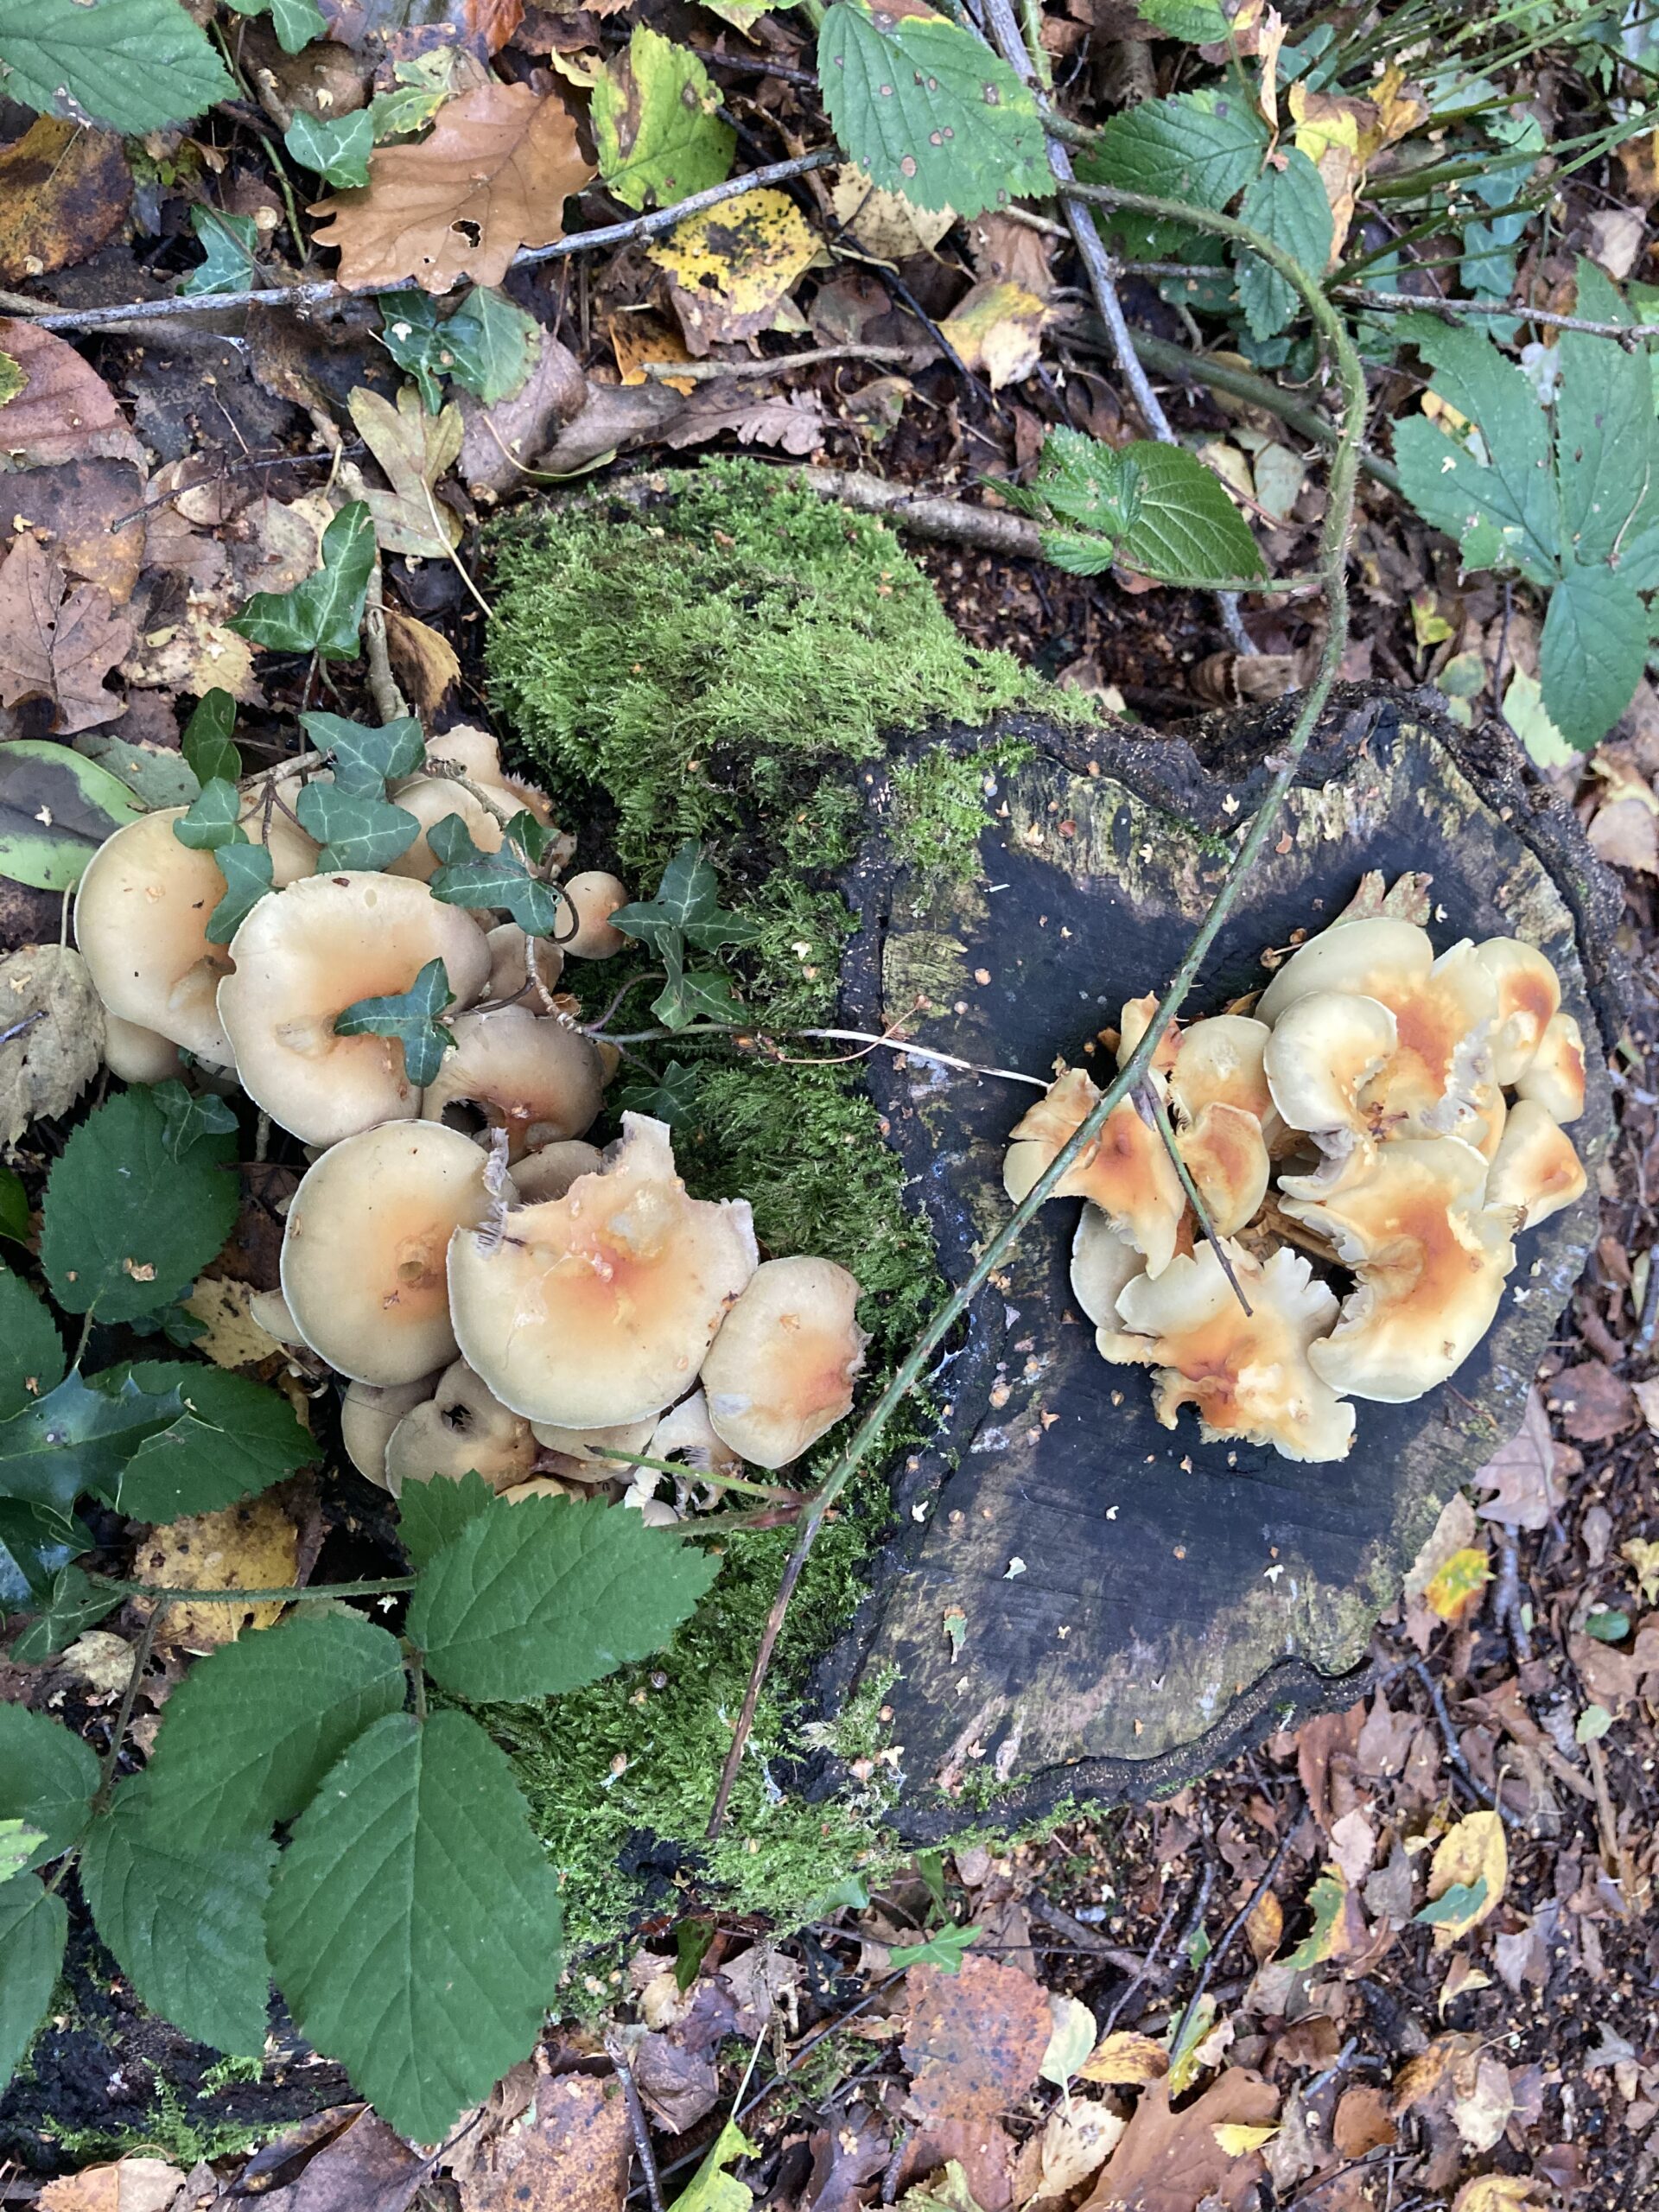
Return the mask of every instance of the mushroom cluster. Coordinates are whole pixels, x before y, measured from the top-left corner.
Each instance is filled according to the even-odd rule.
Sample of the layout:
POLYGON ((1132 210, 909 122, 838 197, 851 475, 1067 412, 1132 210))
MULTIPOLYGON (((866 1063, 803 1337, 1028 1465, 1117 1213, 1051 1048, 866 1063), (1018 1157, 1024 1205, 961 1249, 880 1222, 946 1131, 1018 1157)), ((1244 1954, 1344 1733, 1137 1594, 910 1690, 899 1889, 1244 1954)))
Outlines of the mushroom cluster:
POLYGON ((207 926, 227 887, 215 857, 174 836, 182 809, 156 811, 115 833, 86 868, 75 910, 78 942, 111 1020, 111 1067, 130 1081, 176 1077, 186 1055, 214 1081, 238 1084, 271 1122, 309 1148, 311 1162, 286 1209, 280 1289, 260 1306, 270 1332, 345 1379, 341 1439, 355 1466, 386 1488, 475 1471, 508 1497, 611 1483, 651 1520, 673 1519, 752 1464, 772 1469, 792 1462, 849 1410, 865 1346, 853 1275, 823 1258, 760 1259, 747 1201, 702 1202, 687 1194, 664 1122, 625 1112, 619 1140, 604 1153, 588 1141, 617 1055, 581 1026, 579 1002, 556 991, 566 957, 607 958, 628 942, 610 919, 628 897, 615 878, 594 872, 561 879, 557 934, 534 937, 498 911, 446 902, 429 838, 457 814, 480 854, 499 849, 506 807, 530 812, 568 861, 543 795, 504 774, 493 738, 464 729, 429 741, 423 769, 388 786, 388 796, 422 825, 417 841, 385 868, 317 871, 321 848, 258 787, 245 796, 239 830, 271 853, 271 884, 221 945, 207 926), (442 1056, 416 1080, 400 1034, 345 1025, 346 1011, 407 995, 435 962, 448 984, 442 1056), (666 1471, 677 1502, 655 1495, 666 1471))
MULTIPOLYGON (((1173 1430, 1183 1405, 1196 1407, 1203 1440, 1268 1445, 1295 1461, 1344 1459, 1356 1434, 1353 1401, 1413 1402, 1452 1376, 1491 1327, 1517 1258, 1515 1238, 1580 1197, 1587 1179, 1566 1128, 1585 1108, 1585 1046, 1550 962, 1516 938, 1460 942, 1437 955, 1428 931, 1427 878, 1405 877, 1390 890, 1373 874, 1343 916, 1284 957, 1257 998, 1163 1034, 1141 1092, 1120 1103, 1049 1195, 1085 1200, 1071 1255, 1071 1284, 1107 1361, 1151 1367, 1157 1418, 1173 1430)), ((1004 1162, 1004 1187, 1016 1202, 1028 1193, 1103 1096, 1086 1071, 1065 1069, 1014 1129, 1004 1162)), ((1144 1035, 1156 1002, 1149 996, 1126 1004, 1114 1043, 1122 1065, 1144 1035)))

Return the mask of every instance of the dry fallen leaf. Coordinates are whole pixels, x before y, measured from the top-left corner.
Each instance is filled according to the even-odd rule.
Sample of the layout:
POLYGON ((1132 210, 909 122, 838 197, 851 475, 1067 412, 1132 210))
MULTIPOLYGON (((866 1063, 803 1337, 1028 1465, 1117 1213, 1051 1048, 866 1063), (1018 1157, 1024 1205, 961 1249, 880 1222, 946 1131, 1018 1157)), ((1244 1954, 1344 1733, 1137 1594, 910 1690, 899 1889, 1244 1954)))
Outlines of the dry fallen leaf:
POLYGON ((85 1631, 56 1656, 54 1673, 60 1679, 79 1683, 93 1694, 118 1698, 131 1679, 136 1656, 133 1646, 117 1634, 99 1629, 85 1631))
POLYGON ((75 1102, 101 1065, 104 1030, 103 1009, 79 953, 49 944, 25 947, 0 961, 0 1030, 12 1030, 25 1020, 29 1024, 0 1045, 0 1152, 10 1150, 32 1121, 63 1114, 75 1102))
MULTIPOLYGON (((156 1529, 137 1548, 133 1571, 137 1580, 163 1587, 216 1590, 284 1588, 294 1585, 298 1562, 297 1529, 276 1494, 269 1492, 216 1513, 181 1519, 156 1529)), ((202 1651, 234 1640, 244 1629, 270 1627, 283 1613, 281 1602, 251 1605, 211 1602, 170 1605, 157 1639, 163 1643, 202 1651)))
POLYGON ((444 558, 461 536, 460 518, 435 499, 435 485, 460 456, 464 429, 460 410, 451 402, 436 416, 430 415, 413 385, 401 386, 396 405, 367 387, 353 391, 348 402, 352 420, 392 486, 389 492, 369 486, 361 493, 373 519, 377 543, 384 551, 428 558, 444 558))
POLYGON ((771 327, 784 300, 819 250, 812 233, 794 203, 779 191, 763 189, 683 221, 667 236, 647 247, 649 257, 669 274, 671 298, 693 356, 705 357, 715 344, 752 337, 771 327))
POLYGON ((1501 2139, 1516 2107, 1508 2069, 1491 2053, 1482 2053, 1454 2075, 1455 2088, 1451 2107, 1453 2122, 1469 2151, 1478 2156, 1491 2149, 1501 2139))
POLYGON ((519 248, 552 244, 563 235, 563 203, 596 174, 578 148, 574 119, 559 95, 539 96, 528 86, 492 79, 447 104, 425 142, 378 147, 370 157, 370 184, 319 202, 310 212, 332 218, 332 226, 315 236, 340 251, 340 281, 349 289, 384 289, 413 280, 435 294, 446 292, 465 279, 486 287, 499 284, 519 248))
POLYGON ((1149 2036, 1121 2029, 1106 2036, 1078 2069, 1077 2080, 1112 2086, 1137 2087, 1161 2079, 1168 2071, 1169 2059, 1166 2048, 1149 2036))
POLYGON ((4 510, 0 512, 0 536, 27 527, 60 561, 69 575, 101 586, 118 606, 128 601, 147 558, 143 476, 130 461, 93 458, 15 474, 8 479, 4 510))
POLYGON ((1422 1593, 1425 1603, 1441 1619, 1453 1625, 1464 1622, 1479 1610, 1485 1586, 1492 1579, 1486 1552, 1483 1547, 1469 1547, 1455 1552, 1428 1582, 1422 1593))
POLYGON ((54 707, 53 729, 62 735, 108 723, 125 713, 125 702, 104 688, 103 677, 130 652, 135 635, 131 624, 114 613, 108 593, 85 582, 67 590, 64 571, 56 559, 27 535, 19 537, 0 566, 0 703, 10 707, 29 699, 41 698, 54 707))
POLYGON ((184 1310, 202 1325, 205 1333, 195 1339, 193 1348, 217 1365, 228 1370, 259 1366, 271 1357, 283 1355, 284 1346, 256 1319, 250 1309, 251 1301, 261 1294, 252 1283, 234 1279, 202 1276, 183 1302, 184 1310))
POLYGON ((957 219, 953 209, 925 210, 897 194, 875 187, 866 171, 850 162, 836 172, 830 193, 834 213, 857 245, 876 260, 896 264, 918 253, 931 251, 957 219))
POLYGON ((1507 1847, 1502 1819, 1495 1810, 1481 1809, 1463 1816, 1440 1840, 1433 1856, 1428 1884, 1430 1904, 1437 1904, 1454 1891, 1467 1893, 1456 1910, 1434 1924, 1435 1948, 1443 1950, 1487 1918, 1503 1898, 1508 1879, 1507 1847))
POLYGON ((1035 2082, 1051 2037, 1052 2020, 1046 1992, 1018 1968, 969 1954, 954 1975, 931 1966, 912 1966, 906 1980, 911 2017, 903 2050, 912 2076, 908 2108, 922 2126, 918 2168, 957 2158, 968 2177, 976 2203, 993 2212, 1009 2202, 1013 2145, 999 2116, 1016 2106, 1035 2082))
POLYGON ((109 390, 70 343, 23 319, 0 318, 0 350, 16 361, 27 380, 22 391, 0 411, 0 449, 16 469, 24 469, 81 459, 113 458, 145 465, 146 455, 109 390))
POLYGON ((968 369, 983 372, 993 391, 1030 376, 1039 359, 1041 338, 1050 312, 1042 299, 1013 282, 1001 281, 976 283, 941 326, 968 369))
POLYGON ((513 395, 488 405, 463 391, 457 398, 464 433, 460 454, 460 475, 474 497, 499 497, 524 485, 524 473, 562 428, 579 412, 587 397, 587 381, 574 355, 550 333, 543 333, 536 363, 524 384, 513 395))
POLYGON ((810 454, 822 441, 828 423, 820 395, 813 391, 760 394, 744 385, 724 381, 701 386, 682 411, 663 425, 658 434, 662 442, 677 450, 728 431, 742 443, 774 447, 795 454, 810 454))
POLYGON ((575 2073, 550 2079, 538 2070, 532 2104, 514 2123, 490 2133, 459 2185, 462 2212, 621 2212, 626 2195, 632 2141, 620 2084, 575 2073))
POLYGON ((37 2201, 45 2212, 161 2212, 175 2200, 187 2180, 183 2171, 158 2158, 133 2157, 93 2166, 45 2183, 37 2201))
POLYGON ((131 200, 132 181, 119 136, 41 114, 23 136, 0 149, 0 274, 8 283, 74 265, 89 258, 119 230, 131 200))
POLYGON ((1095 2175, 1126 2133, 1127 2122, 1100 2102, 1076 2096, 1051 2113, 1040 2139, 1041 2195, 1048 2199, 1064 2196, 1095 2175))
POLYGON ((1217 2139, 1218 2127, 1271 2128, 1278 2115, 1278 2094, 1261 2075, 1246 2068, 1230 2068, 1178 2113, 1171 2111, 1166 2082, 1154 2082, 1145 2088, 1128 2129, 1092 2194, 1084 2202, 1084 2212, 1193 2212, 1203 2199, 1236 2212, 1254 2202, 1264 2167, 1257 2149, 1235 2157, 1217 2139))
POLYGON ((1541 1391, 1535 1385, 1529 1393, 1521 1431, 1504 1445, 1472 1478, 1476 1488, 1494 1493, 1480 1509, 1480 1517, 1496 1521, 1510 1529, 1537 1530, 1545 1527, 1564 1501, 1555 1470, 1554 1446, 1541 1391))
POLYGON ((1535 2205, 1542 2202, 1538 2193, 1540 2184, 1529 2177, 1495 2174, 1478 2177, 1465 2183, 1452 2203, 1452 2212, 1513 2212, 1513 2208, 1535 2205))
POLYGON ((440 632, 397 608, 388 607, 385 611, 388 650, 393 669, 423 721, 431 720, 460 677, 460 662, 450 644, 440 632))

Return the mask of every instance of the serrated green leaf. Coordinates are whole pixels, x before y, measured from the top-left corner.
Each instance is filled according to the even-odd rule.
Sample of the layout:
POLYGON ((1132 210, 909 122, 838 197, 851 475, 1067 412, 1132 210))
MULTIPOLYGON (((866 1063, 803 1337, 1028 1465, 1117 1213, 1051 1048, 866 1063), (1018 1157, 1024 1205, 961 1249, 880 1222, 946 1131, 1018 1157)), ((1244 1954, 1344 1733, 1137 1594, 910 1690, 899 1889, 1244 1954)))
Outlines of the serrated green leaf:
POLYGON ((502 293, 485 287, 474 287, 442 330, 450 372, 457 382, 487 405, 514 397, 523 388, 540 355, 543 336, 542 325, 502 293))
POLYGON ((72 1533, 74 1503, 83 1490, 106 1494, 115 1487, 128 1460, 148 1438, 178 1418, 183 1408, 176 1390, 149 1394, 128 1376, 99 1376, 90 1382, 73 1370, 41 1400, 0 1423, 0 1500, 27 1509, 42 1530, 67 1541, 72 1533))
POLYGON ((30 1864, 38 1847, 45 1841, 43 1832, 29 1826, 21 1820, 0 1817, 0 1886, 15 1878, 30 1864))
POLYGON ((178 1298, 224 1244, 234 1224, 238 1203, 238 1178, 229 1171, 236 1149, 228 1137, 204 1138, 180 1161, 167 1150, 165 1116, 148 1091, 137 1087, 105 1102, 73 1134, 48 1179, 41 1252, 41 1267, 58 1305, 73 1313, 96 1311, 104 1321, 131 1319, 178 1298))
POLYGON ((322 175, 329 184, 344 188, 365 188, 370 181, 368 158, 374 143, 372 119, 366 108, 337 118, 317 118, 303 110, 298 111, 283 137, 284 148, 303 166, 322 175))
POLYGON ((1223 209, 1255 180, 1269 142, 1266 125, 1249 97, 1240 91, 1211 88, 1143 102, 1105 121, 1094 144, 1077 158, 1077 173, 1082 179, 1217 210, 1223 209))
POLYGON ((211 209, 197 204, 190 211, 193 228, 205 251, 202 262, 189 272, 179 289, 185 295, 234 293, 258 287, 259 274, 253 253, 259 232, 252 219, 211 209))
POLYGON ((1228 497, 1217 477, 1186 448, 1139 441, 1123 450, 1138 472, 1137 500, 1134 518, 1120 543, 1119 557, 1127 567, 1172 584, 1214 577, 1249 579, 1265 575, 1264 566, 1248 524, 1228 497))
POLYGON ((1539 672, 1545 709, 1558 729, 1579 750, 1587 752, 1604 737, 1628 705, 1645 666, 1649 632, 1649 618, 1637 591, 1619 573, 1606 567, 1589 568, 1568 567, 1551 595, 1539 646, 1539 672))
POLYGON ((202 696, 187 723, 181 737, 181 749, 188 765, 203 788, 217 778, 235 783, 242 773, 241 755, 232 741, 237 709, 232 694, 216 687, 202 696))
POLYGON ((455 2117, 531 2050, 556 1995, 561 1955, 557 1880, 533 1834, 506 1758, 469 1717, 445 1710, 421 1723, 401 1713, 376 1721, 340 1760, 296 1824, 274 1887, 267 1923, 275 1975, 302 2031, 315 2047, 347 2066, 354 2085, 392 2127, 423 2143, 441 2140, 455 2117))
POLYGON ((311 1800, 330 1769, 367 1726, 404 1707, 407 1681, 397 1639, 343 1605, 302 1607, 281 1625, 227 1644, 197 1662, 169 1700, 146 1775, 156 1820, 174 1821, 197 1843, 227 1844, 266 1835, 275 1824, 295 1820, 311 1800))
POLYGON ((130 1519, 155 1524, 219 1510, 268 1488, 319 1457, 316 1444, 281 1393, 251 1380, 201 1363, 143 1362, 130 1370, 140 1389, 156 1395, 175 1390, 182 1409, 175 1419, 142 1442, 113 1486, 99 1485, 109 1502, 130 1519))
POLYGON ((387 781, 418 774, 424 763, 424 735, 419 721, 405 716, 378 727, 364 725, 329 713, 312 712, 300 715, 301 725, 315 748, 332 763, 334 789, 358 797, 385 798, 387 781))
POLYGON ((0 1267, 0 1417, 8 1417, 44 1397, 62 1379, 67 1362, 57 1327, 44 1303, 28 1284, 10 1271, 0 1267))
POLYGON ((229 2054, 257 2056, 264 2046, 269 1999, 264 1917, 277 1851, 264 1836, 203 1848, 187 1827, 154 1806, 146 1775, 123 1783, 109 1809, 92 1825, 81 1848, 80 1885, 99 1934, 146 2005, 194 2039, 229 2054))
POLYGON ((0 1166, 0 1236, 21 1243, 26 1243, 30 1235, 30 1211, 26 1188, 21 1178, 10 1168, 0 1166))
POLYGON ((124 1601, 121 1592, 94 1585, 84 1570, 71 1563, 57 1570, 41 1599, 39 1608, 10 1648, 11 1658, 21 1663, 37 1663, 67 1649, 86 1630, 108 1616, 124 1601))
POLYGON ((61 1897, 46 1891, 37 1879, 25 1877, 0 1890, 0 2093, 8 2086, 45 2013, 61 1968, 67 1932, 67 1911, 61 1897))
POLYGON ((337 784, 314 782, 306 785, 295 800, 295 811, 302 825, 322 847, 317 863, 318 873, 384 869, 410 849, 421 833, 421 823, 414 815, 386 800, 345 791, 337 784))
POLYGON ((1139 0, 1138 13, 1141 20, 1172 37, 1196 45, 1225 42, 1228 34, 1228 20, 1215 0, 1139 0))
POLYGON ((398 1535, 412 1567, 418 1571, 449 1543, 467 1523, 495 1503, 497 1494, 478 1472, 469 1471, 458 1481, 443 1478, 406 1484, 398 1497, 398 1535))
POLYGON ((1094 576, 1108 572, 1116 559, 1115 541, 1074 531, 1043 530, 1039 539, 1044 557, 1065 572, 1082 576, 1094 576))
POLYGON ((64 890, 77 884, 88 861, 107 837, 146 811, 142 800, 113 773, 71 748, 47 741, 16 739, 0 745, 0 876, 41 889, 64 890))
POLYGON ((228 1102, 212 1092, 192 1094, 179 1078, 151 1086, 153 1096, 162 1115, 164 1124, 163 1142, 171 1157, 180 1160, 205 1137, 234 1135, 238 1127, 236 1115, 228 1102))
POLYGON ((1421 416, 1410 417, 1395 427, 1395 456, 1407 496, 1424 518, 1465 544, 1468 565, 1494 565, 1490 558, 1476 563, 1467 555, 1466 533, 1483 523, 1490 526, 1508 560, 1532 582, 1547 585, 1556 572, 1560 541, 1546 418, 1522 370, 1505 359, 1485 335, 1415 313, 1401 318, 1396 329, 1401 343, 1413 343, 1433 372, 1433 389, 1453 410, 1478 426, 1488 459, 1484 462, 1421 416))
POLYGON ((219 847, 249 840, 238 824, 243 798, 234 782, 217 776, 206 783, 197 798, 173 824, 173 834, 179 842, 194 850, 217 850, 219 847))
POLYGON ((822 94, 837 139, 876 184, 931 211, 949 207, 967 218, 1018 198, 1046 196, 1052 184, 1039 113, 1031 91, 969 29, 918 5, 904 15, 877 14, 867 0, 835 0, 823 16, 818 38, 818 73, 822 94))
POLYGON ((423 1571, 410 1605, 406 1630, 435 1681, 461 1696, 522 1700, 571 1690, 662 1648, 713 1583, 719 1562, 667 1531, 645 1528, 640 1516, 612 1510, 606 1502, 535 1497, 470 1521, 423 1571))
POLYGON ((556 890, 533 873, 507 841, 493 854, 480 851, 462 816, 454 815, 443 817, 428 830, 428 843, 442 864, 430 880, 431 895, 440 901, 470 909, 501 908, 530 936, 551 937, 556 931, 562 902, 556 890))
POLYGON ((252 907, 272 888, 275 860, 268 846, 232 842, 215 849, 215 861, 226 882, 226 893, 214 908, 203 931, 208 943, 227 945, 252 907))
POLYGON ((41 1834, 41 1840, 25 1862, 27 1866, 44 1866, 73 1847, 85 1829, 99 1777, 99 1763, 90 1748, 60 1723, 15 1703, 0 1703, 0 1817, 19 1819, 41 1834))
POLYGON ((435 1079, 445 1050, 454 1045, 454 1034, 436 1017, 454 1001, 442 958, 435 958, 420 970, 408 992, 368 998, 345 1009, 335 1020, 335 1033, 345 1036, 370 1033, 397 1039, 403 1046, 407 1079, 419 1089, 435 1079))
POLYGON ((0 1489, 0 1602, 8 1612, 29 1613, 47 1602, 57 1574, 80 1552, 87 1549, 94 1540, 80 1521, 40 1507, 14 1501, 0 1489))
POLYGON ((198 117, 217 101, 235 97, 235 87, 204 34, 176 0, 100 0, 90 6, 74 0, 0 0, 0 59, 8 71, 4 89, 11 99, 75 122, 88 117, 125 134, 138 135, 198 117))
MULTIPOLYGON (((1306 153, 1293 146, 1281 151, 1282 168, 1269 163, 1252 182, 1241 202, 1240 219, 1292 257, 1316 283, 1323 280, 1333 239, 1333 216, 1319 171, 1306 153)), ((1241 250, 1237 257, 1238 292, 1249 329, 1258 341, 1271 338, 1285 327, 1302 308, 1302 300, 1293 286, 1259 257, 1241 250)))
MULTIPOLYGON (((1656 423, 1651 368, 1644 359, 1604 338, 1564 330, 1560 341, 1560 379, 1554 410, 1556 464, 1561 487, 1560 524, 1565 557, 1589 569, 1620 555, 1618 567, 1635 519, 1646 503, 1649 521, 1659 505, 1659 423, 1656 423)), ((1589 320, 1624 324, 1633 321, 1615 287, 1592 262, 1579 260, 1577 314, 1589 320)))
POLYGON ((665 207, 726 181, 735 149, 735 132, 715 113, 721 100, 704 65, 694 54, 643 24, 634 28, 628 49, 603 66, 593 87, 591 111, 601 178, 608 189, 630 207, 665 207))
POLYGON ((342 507, 327 525, 321 542, 321 566, 287 594, 255 593, 241 615, 230 619, 226 626, 257 645, 276 651, 318 653, 324 658, 355 658, 367 586, 375 557, 373 522, 367 505, 359 500, 342 507))

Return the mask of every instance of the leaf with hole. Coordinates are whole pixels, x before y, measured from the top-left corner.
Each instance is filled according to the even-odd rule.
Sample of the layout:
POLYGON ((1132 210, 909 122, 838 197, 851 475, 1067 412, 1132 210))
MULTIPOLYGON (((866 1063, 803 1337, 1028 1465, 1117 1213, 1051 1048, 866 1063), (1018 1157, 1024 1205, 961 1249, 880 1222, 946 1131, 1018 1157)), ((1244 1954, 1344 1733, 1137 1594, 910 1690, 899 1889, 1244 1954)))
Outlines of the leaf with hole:
POLYGON ((402 1044, 407 1077, 411 1084, 421 1089, 435 1079, 445 1050, 454 1046, 454 1034, 437 1018, 454 1000, 441 957, 425 964, 405 993, 372 997, 353 1003, 335 1018, 335 1033, 343 1036, 372 1033, 397 1039, 402 1044))
POLYGON ((255 593, 240 615, 230 620, 226 626, 253 643, 272 651, 319 654, 323 658, 355 658, 367 586, 375 557, 374 526, 368 505, 356 500, 339 510, 322 535, 320 568, 287 594, 255 593))

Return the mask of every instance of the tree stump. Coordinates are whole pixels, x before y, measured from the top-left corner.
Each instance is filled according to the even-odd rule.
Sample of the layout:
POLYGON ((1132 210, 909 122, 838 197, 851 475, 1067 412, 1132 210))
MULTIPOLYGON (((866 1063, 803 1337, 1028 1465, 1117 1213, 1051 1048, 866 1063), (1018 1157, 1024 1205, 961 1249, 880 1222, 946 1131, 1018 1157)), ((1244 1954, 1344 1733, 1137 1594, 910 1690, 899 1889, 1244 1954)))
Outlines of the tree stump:
MULTIPOLYGON (((1588 1104, 1572 1133, 1590 1175, 1586 1197, 1518 1239, 1518 1263, 1493 1328, 1452 1382, 1409 1405, 1359 1402, 1354 1449, 1343 1463, 1300 1465, 1266 1448, 1201 1443, 1191 1408, 1173 1433, 1156 1422, 1146 1371, 1105 1363, 1070 1292, 1067 1262, 1079 1203, 1052 1201, 1032 1226, 931 1384, 944 1414, 936 1441, 896 1471, 894 1523, 861 1612, 818 1675, 824 1707, 882 1683, 903 1783, 894 1825, 918 1841, 959 1834, 983 1810, 1001 1825, 1179 1788, 1287 1720, 1353 1702, 1372 1630, 1447 1501, 1518 1428, 1537 1363, 1597 1236, 1597 1173, 1612 1129, 1605 1053, 1619 1020, 1611 958, 1617 895, 1564 801, 1535 780, 1507 737, 1471 739, 1436 713, 1433 696, 1345 686, 1333 701, 1272 839, 1182 1013, 1190 1020, 1262 985, 1259 954, 1335 919, 1368 869, 1432 874, 1434 943, 1517 934, 1546 951, 1587 1040, 1588 1104)), ((1130 996, 1166 988, 1273 773, 1294 703, 1160 740, 1123 730, 1084 737, 1027 722, 1033 758, 988 793, 980 877, 969 883, 912 877, 874 831, 849 887, 862 919, 843 970, 849 1024, 874 1033, 900 1024, 918 1045, 983 1065, 1047 1075, 1058 1056, 1109 1080, 1111 1055, 1090 1043, 1130 996)), ((954 1281, 1009 1213, 1000 1173, 1007 1134, 1034 1092, 880 1052, 868 1077, 954 1281)))

